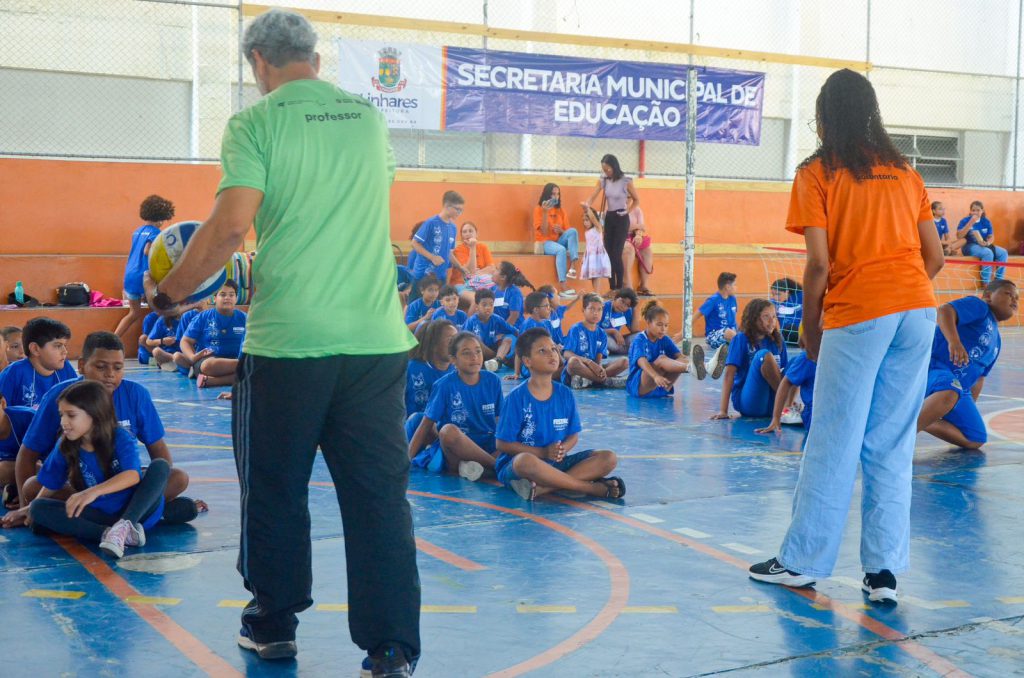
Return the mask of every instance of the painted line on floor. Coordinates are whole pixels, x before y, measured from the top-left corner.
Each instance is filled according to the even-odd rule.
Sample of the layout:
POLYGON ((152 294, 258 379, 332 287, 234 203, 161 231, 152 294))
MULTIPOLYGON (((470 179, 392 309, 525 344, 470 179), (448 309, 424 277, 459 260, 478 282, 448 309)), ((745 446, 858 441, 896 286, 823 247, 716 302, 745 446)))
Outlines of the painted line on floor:
POLYGON ((629 606, 623 609, 623 614, 674 614, 678 613, 678 608, 675 606, 629 606))
POLYGON ((131 595, 124 598, 125 602, 142 605, 150 605, 173 606, 180 604, 183 599, 168 597, 154 597, 139 595, 131 595))
POLYGON ((593 501, 592 503, 603 507, 610 510, 619 510, 623 508, 623 506, 615 504, 608 502, 597 500, 599 501, 593 501))
MULTIPOLYGON (((620 559, 595 540, 560 523, 522 510, 463 498, 420 491, 408 490, 408 495, 477 507, 515 516, 538 524, 575 541, 589 550, 605 565, 609 580, 609 596, 603 607, 581 628, 569 637, 537 655, 505 669, 489 674, 486 678, 513 678, 549 665, 591 643, 603 634, 621 614, 629 598, 630 580, 628 571, 620 559)), ((190 482, 227 483, 238 484, 236 478, 192 478, 190 482)), ((310 482, 311 486, 334 487, 332 482, 310 482)))
POLYGON ((524 614, 575 614, 578 609, 574 606, 540 605, 531 605, 519 604, 516 608, 517 613, 524 614))
POLYGON ((421 605, 421 613, 459 614, 476 614, 478 609, 477 606, 443 605, 421 605))
POLYGON ((464 571, 471 572, 475 572, 488 569, 487 567, 433 544, 419 537, 415 537, 415 541, 418 550, 426 554, 464 571))
POLYGON ((198 403, 186 401, 182 401, 178 403, 181 406, 196 408, 203 407, 203 403, 198 403))
POLYGON ((717 459, 740 458, 767 457, 781 457, 800 456, 803 452, 780 451, 775 452, 748 452, 726 453, 686 454, 635 455, 625 454, 616 454, 617 458, 622 459, 640 459, 645 460, 668 459, 677 460, 696 459, 717 459))
MULTIPOLYGON (((795 589, 784 587, 791 592, 808 600, 825 606, 831 611, 886 640, 893 641, 897 647, 945 678, 970 678, 970 674, 960 669, 950 661, 911 639, 905 634, 865 614, 855 611, 844 604, 812 589, 795 589)), ((610 519, 663 538, 733 566, 745 573, 750 564, 736 557, 695 540, 629 518, 586 503, 552 496, 553 501, 593 512, 610 519)))
POLYGON ((747 555, 754 555, 761 554, 762 551, 740 543, 731 542, 733 543, 723 543, 719 545, 724 548, 747 555))
POLYGON ((165 428, 165 431, 171 433, 177 433, 193 435, 198 435, 216 437, 231 439, 231 434, 227 434, 193 430, 173 428, 165 428))
MULTIPOLYGON (((846 602, 845 605, 853 609, 865 610, 869 610, 873 609, 871 605, 861 603, 861 604, 846 602)), ((816 603, 810 605, 813 608, 820 611, 827 611, 831 609, 829 606, 816 603)))
POLYGON ((59 599, 78 600, 86 596, 86 592, 82 591, 52 590, 40 589, 32 589, 20 594, 24 597, 51 599, 59 599))
POLYGON ((1024 604, 1024 596, 1013 596, 1011 597, 1001 597, 997 598, 998 601, 1005 604, 1024 604))
POLYGON ((349 607, 348 604, 318 604, 315 609, 318 611, 331 612, 348 612, 349 607))
POLYGON ((696 539, 705 539, 710 537, 710 534, 691 528, 682 527, 673 529, 674 532, 696 539))
POLYGON ((640 520, 646 523, 651 524, 657 524, 665 522, 663 519, 644 513, 635 512, 633 513, 628 513, 629 516, 635 519, 640 520))
MULTIPOLYGON (((188 659, 208 675, 220 678, 229 676, 241 678, 243 674, 209 648, 157 607, 125 602, 134 612, 173 645, 188 659)), ((98 556, 70 537, 51 537, 70 555, 77 561, 112 594, 123 601, 130 596, 140 596, 140 593, 98 556)))
POLYGON ((774 612, 773 608, 767 605, 758 604, 756 605, 736 605, 714 606, 711 608, 713 612, 721 614, 746 613, 757 613, 774 612))
MULTIPOLYGON (((914 596, 900 593, 899 598, 900 602, 919 607, 923 609, 932 610, 936 610, 950 608, 959 608, 972 606, 969 602, 961 600, 955 600, 935 601, 927 600, 914 596)), ((828 579, 834 581, 857 591, 863 592, 862 582, 851 577, 841 576, 834 576, 828 579)))
POLYGON ((1000 432, 998 428, 992 424, 992 420, 1001 415, 1019 411, 1024 408, 1017 406, 994 411, 983 415, 983 421, 990 435, 995 437, 1003 441, 1011 444, 1024 446, 1024 442, 1000 432))
POLYGON ((249 601, 245 600, 233 600, 228 599, 219 601, 217 607, 222 608, 243 608, 247 605, 249 601))

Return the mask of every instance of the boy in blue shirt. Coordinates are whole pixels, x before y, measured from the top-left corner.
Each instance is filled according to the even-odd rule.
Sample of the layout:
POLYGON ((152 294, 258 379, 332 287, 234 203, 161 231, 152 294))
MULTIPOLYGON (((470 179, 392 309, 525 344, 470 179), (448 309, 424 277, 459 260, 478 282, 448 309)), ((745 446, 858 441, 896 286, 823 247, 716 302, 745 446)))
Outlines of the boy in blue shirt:
POLYGON ((176 330, 175 337, 179 350, 174 356, 174 362, 181 374, 188 376, 192 367, 192 362, 181 350, 181 341, 192 322, 198 315, 209 307, 209 300, 204 300, 201 305, 196 308, 192 308, 184 312, 180 317, 176 330))
POLYGON ((625 377, 620 375, 628 368, 628 358, 620 358, 606 366, 602 363, 607 351, 608 335, 598 326, 603 310, 603 301, 599 295, 591 293, 583 296, 583 321, 577 323, 570 328, 563 344, 563 356, 565 360, 565 366, 561 374, 561 381, 574 389, 586 388, 594 383, 613 387, 625 387, 625 377))
POLYGON ((148 342, 150 333, 160 317, 156 312, 151 312, 143 318, 142 327, 142 333, 139 337, 137 359, 141 365, 148 365, 152 356, 151 348, 148 342))
POLYGON ((146 340, 157 366, 164 371, 172 372, 177 371, 176 358, 181 352, 180 344, 178 338, 178 332, 182 316, 174 317, 160 318, 151 329, 146 340))
POLYGON ((516 388, 507 396, 496 434, 498 457, 495 470, 499 481, 528 501, 546 493, 561 490, 605 498, 622 498, 625 494, 625 484, 620 477, 605 477, 615 468, 617 461, 614 452, 607 450, 588 450, 572 453, 582 429, 577 407, 571 389, 552 380, 559 370, 560 359, 559 350, 547 332, 541 328, 533 328, 523 332, 517 340, 516 355, 530 371, 530 380, 516 388))
POLYGON ((988 440, 986 428, 975 402, 982 390, 986 378, 995 365, 1001 346, 998 324, 1016 316, 1019 298, 1017 284, 1008 280, 995 280, 988 285, 982 297, 964 297, 943 305, 938 311, 925 400, 918 419, 918 429, 961 448, 978 449, 988 440))
POLYGON ((439 292, 440 307, 433 312, 430 320, 437 320, 442 319, 447 320, 453 324, 457 329, 461 329, 468 319, 466 312, 458 308, 459 300, 459 291, 454 287, 446 284, 439 292))
MULTIPOLYGON (((713 379, 718 379, 724 370, 728 345, 738 330, 737 319, 736 274, 722 271, 717 278, 717 292, 706 300, 697 311, 705 318, 705 340, 708 347, 713 353, 706 370, 713 379)), ((704 348, 694 343, 691 353, 691 362, 695 364, 704 360, 704 348)), ((674 340, 681 341, 681 332, 674 340)))
MULTIPOLYGON (((100 383, 111 395, 119 427, 124 429, 145 446, 151 459, 162 459, 172 466, 165 490, 170 522, 186 522, 205 509, 205 503, 178 496, 188 487, 189 477, 185 471, 173 465, 173 461, 164 437, 166 433, 148 390, 140 384, 124 379, 124 345, 117 336, 109 332, 94 332, 86 337, 79 365, 83 376, 60 382, 46 393, 33 420, 22 438, 16 461, 16 473, 21 493, 21 506, 26 508, 39 492, 40 484, 33 478, 37 462, 56 446, 61 431, 58 399, 68 387, 85 379, 100 383)), ((7 513, 3 520, 4 527, 11 527, 23 524, 25 510, 7 513)))
POLYGON ((480 289, 475 292, 475 314, 466 321, 464 329, 477 335, 482 341, 485 361, 484 366, 488 371, 496 372, 506 360, 512 349, 513 341, 518 332, 502 318, 494 313, 495 295, 492 289, 480 289))
POLYGON ((931 210, 939 238, 943 248, 944 255, 949 256, 955 256, 960 254, 960 250, 966 243, 966 232, 969 228, 962 232, 958 231, 954 233, 950 231, 945 215, 945 209, 943 203, 939 201, 935 201, 931 203, 931 210))
POLYGON ((549 317, 550 333, 556 344, 563 345, 565 341, 565 333, 568 329, 565 325, 564 320, 565 314, 577 303, 581 302, 582 296, 576 296, 567 304, 563 305, 560 300, 560 296, 552 285, 543 285, 536 290, 545 294, 548 298, 551 305, 551 312, 549 317))
POLYGON ((192 320, 181 341, 181 351, 192 364, 191 372, 197 379, 197 387, 202 388, 235 384, 239 352, 245 337, 246 314, 235 308, 238 286, 233 280, 227 280, 224 285, 216 294, 214 309, 203 311, 192 320))
POLYGON ((59 382, 76 377, 77 373, 67 360, 67 343, 71 337, 70 329, 63 323, 49 318, 41 317, 30 320, 23 328, 23 341, 26 357, 8 366, 0 375, 0 392, 8 406, 36 408, 47 391, 59 382))
POLYGON ((637 318, 634 310, 638 302, 638 297, 633 289, 626 287, 615 291, 613 299, 605 302, 599 326, 608 336, 608 354, 624 355, 628 354, 629 343, 638 331, 637 318))
POLYGON ((412 248, 417 255, 412 265, 412 274, 415 280, 419 280, 429 273, 433 273, 442 282, 446 281, 450 265, 461 266, 454 258, 452 252, 456 246, 457 228, 454 220, 463 212, 465 201, 461 195, 454 191, 448 191, 443 194, 441 211, 433 217, 424 221, 412 239, 412 248))
POLYGON ((22 440, 34 417, 35 411, 30 408, 22 407, 7 407, 4 399, 0 395, 0 488, 2 488, 2 502, 5 508, 10 510, 19 508, 18 487, 16 480, 15 463, 22 440))
POLYGON ((143 277, 149 268, 149 253, 152 243, 159 235, 164 224, 174 216, 175 208, 171 202, 157 195, 150 195, 140 205, 139 216, 145 223, 133 232, 123 283, 124 294, 129 303, 129 311, 118 323, 115 332, 124 342, 124 336, 135 322, 143 316, 142 301, 144 296, 143 277))
MULTIPOLYGON (((535 328, 544 329, 559 348, 559 354, 561 358, 561 342, 555 339, 554 330, 552 323, 552 302, 544 292, 536 291, 527 295, 524 302, 525 319, 522 326, 522 332, 535 328)), ((514 380, 529 377, 529 370, 524 368, 517 351, 513 369, 513 374, 506 377, 506 379, 514 380)))
POLYGON ((405 314, 405 321, 410 331, 415 332, 421 324, 430 320, 435 310, 441 306, 438 299, 441 283, 434 274, 427 274, 416 283, 416 287, 421 296, 408 303, 405 314))

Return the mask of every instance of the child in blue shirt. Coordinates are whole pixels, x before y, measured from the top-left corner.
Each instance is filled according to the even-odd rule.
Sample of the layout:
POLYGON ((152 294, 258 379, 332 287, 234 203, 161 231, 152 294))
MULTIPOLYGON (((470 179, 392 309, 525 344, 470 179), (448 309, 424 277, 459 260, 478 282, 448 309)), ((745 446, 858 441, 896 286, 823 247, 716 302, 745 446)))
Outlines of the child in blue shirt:
POLYGON ((599 325, 608 336, 608 354, 623 355, 628 355, 629 345, 638 330, 637 322, 639 318, 635 315, 634 310, 638 303, 638 298, 634 290, 628 287, 624 287, 615 291, 613 298, 605 303, 599 325))
POLYGON ((489 371, 494 372, 498 370, 500 365, 505 363, 512 349, 513 340, 517 334, 517 330, 495 313, 495 293, 489 289, 480 289, 475 292, 475 313, 465 322, 464 329, 477 335, 482 340, 485 360, 485 368, 489 371))
MULTIPOLYGON (((717 278, 717 292, 706 300, 697 312, 705 318, 705 342, 713 354, 706 368, 714 380, 718 379, 724 369, 728 345, 737 332, 736 274, 722 271, 717 278)), ((704 363, 705 357, 704 348, 698 344, 694 344, 691 350, 691 359, 693 364, 704 363)), ((681 331, 674 340, 679 342, 683 339, 681 331)))
POLYGON ((415 284, 421 296, 408 303, 405 314, 405 321, 410 331, 415 332, 421 324, 429 321, 433 315, 435 310, 440 308, 440 302, 438 298, 442 283, 432 274, 427 274, 415 284))
MULTIPOLYGON (((544 292, 536 291, 526 296, 524 303, 525 317, 521 331, 525 331, 535 328, 541 328, 549 334, 558 346, 561 356, 561 342, 555 339, 555 329, 552 323, 552 302, 544 292)), ((512 374, 505 377, 509 380, 515 380, 529 377, 529 370, 522 365, 517 352, 512 374)))
POLYGON ((440 307, 432 313, 431 320, 437 320, 442 319, 451 322, 457 329, 461 329, 464 325, 468 318, 466 312, 458 308, 460 294, 454 286, 446 285, 439 292, 440 307))
MULTIPOLYGON (((405 426, 407 440, 411 440, 417 429, 430 398, 431 391, 436 382, 454 369, 448 345, 459 331, 447 320, 437 320, 422 324, 417 333, 418 345, 410 350, 405 395, 407 419, 405 426)), ((436 430, 431 430, 432 435, 422 444, 430 444, 436 437, 436 430)))
POLYGON ((521 332, 523 321, 524 299, 520 287, 527 287, 532 290, 536 289, 515 265, 507 261, 503 261, 499 264, 497 272, 493 276, 495 297, 494 312, 517 330, 521 332))
POLYGON ((565 332, 569 329, 565 324, 564 318, 567 312, 576 304, 582 300, 582 296, 577 295, 570 300, 569 303, 563 305, 560 301, 562 297, 558 294, 554 286, 550 285, 543 285, 536 290, 545 294, 548 298, 551 305, 551 313, 548 319, 550 325, 549 330, 554 341, 560 346, 564 344, 565 338, 565 332))
POLYGON ((143 317, 142 302, 145 295, 143 287, 143 277, 149 268, 149 252, 152 244, 159 234, 164 224, 174 216, 175 210, 173 203, 157 195, 150 195, 140 205, 139 216, 145 223, 133 232, 123 283, 124 294, 129 303, 129 312, 119 322, 114 332, 125 342, 125 335, 133 324, 143 317))
POLYGON ((152 356, 151 348, 148 342, 149 335, 159 318, 158 313, 152 312, 143 318, 142 327, 142 334, 139 336, 137 358, 138 362, 143 365, 148 365, 152 356))
POLYGON ((438 214, 423 222, 412 239, 412 249, 417 254, 411 266, 412 275, 417 281, 429 273, 433 274, 442 282, 446 281, 450 265, 454 264, 459 265, 452 256, 452 252, 456 245, 457 231, 455 220, 464 210, 465 201, 461 195, 454 191, 446 191, 442 199, 442 209, 438 214))
POLYGON ((1017 314, 1019 294, 1016 284, 1008 280, 995 280, 988 285, 982 298, 966 297, 952 301, 939 308, 928 376, 926 395, 918 420, 918 428, 961 448, 978 449, 987 441, 987 430, 976 404, 986 378, 994 367, 1001 348, 1001 338, 997 324, 1014 318, 1017 314))
POLYGON ((76 377, 77 373, 67 360, 67 343, 71 337, 71 331, 64 323, 48 318, 41 317, 30 320, 23 328, 23 342, 26 354, 25 358, 9 365, 0 375, 0 393, 8 406, 36 408, 47 391, 59 382, 76 377))
POLYGON ((577 323, 568 330, 563 347, 563 355, 565 366, 561 374, 561 382, 576 390, 595 384, 617 387, 625 386, 625 380, 621 375, 629 365, 628 359, 620 358, 607 365, 602 364, 607 352, 607 334, 598 326, 603 312, 603 300, 599 295, 591 293, 583 296, 583 321, 577 323))
POLYGON ((755 429, 756 433, 765 434, 780 430, 783 424, 802 424, 805 430, 810 430, 813 407, 813 393, 816 370, 816 362, 808 358, 806 354, 800 354, 793 358, 789 363, 777 392, 773 409, 772 420, 768 427, 755 429), (791 407, 798 390, 803 406, 802 411, 797 412, 791 407))
MULTIPOLYGON (((659 305, 655 299, 646 303, 642 311, 642 315, 646 324, 646 329, 636 335, 630 347, 629 356, 629 373, 626 383, 626 390, 628 395, 644 398, 671 397, 674 392, 674 384, 681 375, 689 371, 689 367, 685 360, 678 360, 681 353, 668 335, 670 317, 668 311, 659 305)), ((697 371, 698 380, 704 378, 702 363, 697 371)))
POLYGON ((162 518, 164 503, 163 492, 170 466, 163 460, 154 461, 143 476, 134 437, 118 425, 109 393, 98 382, 85 381, 71 386, 61 394, 58 403, 63 434, 38 471, 37 478, 43 489, 29 508, 33 526, 92 542, 99 541, 101 550, 116 558, 123 557, 125 546, 141 546, 145 544, 145 528, 150 528, 162 518), (52 497, 69 485, 73 493, 64 500, 52 497))
MULTIPOLYGON (((15 326, 5 326, 0 331, 0 335, 6 343, 6 364, 10 364, 22 359, 25 357, 22 328, 15 326)), ((0 366, 4 362, 0 359, 0 366)))
POLYGON ((246 314, 235 308, 238 286, 233 280, 227 280, 215 297, 215 308, 200 313, 192 320, 181 341, 181 351, 192 364, 191 372, 197 379, 197 387, 202 388, 235 384, 239 352, 245 338, 246 314))
POLYGON ((516 354, 530 371, 530 379, 512 391, 506 399, 496 434, 498 457, 495 470, 499 481, 528 501, 548 492, 561 490, 605 498, 620 498, 625 496, 625 484, 620 477, 606 477, 618 464, 614 452, 607 450, 589 450, 573 453, 582 427, 572 390, 552 379, 559 371, 560 357, 558 348, 545 330, 534 328, 522 333, 517 341, 516 354))
POLYGON ((2 502, 5 508, 9 510, 19 509, 18 489, 15 463, 22 440, 34 417, 35 413, 33 409, 25 407, 7 407, 2 397, 0 397, 0 488, 2 488, 2 502))
POLYGON ((173 372, 177 370, 176 360, 181 351, 180 344, 177 337, 182 316, 160 318, 151 329, 146 341, 151 349, 154 361, 159 368, 165 371, 173 372))
POLYGON ((775 308, 780 332, 784 342, 789 344, 796 345, 799 339, 799 328, 802 322, 802 314, 803 290, 801 285, 793 279, 788 277, 774 280, 770 286, 770 299, 775 308))
POLYGON ((943 203, 939 201, 935 201, 931 203, 931 210, 939 238, 943 248, 944 255, 949 256, 956 256, 960 254, 960 249, 967 243, 966 234, 969 227, 963 229, 963 233, 959 231, 953 232, 950 231, 948 223, 945 217, 945 209, 943 203))
POLYGON ((1006 262, 1008 255, 1007 250, 994 244, 994 230, 992 222, 987 218, 982 201, 973 201, 970 206, 970 216, 966 217, 958 224, 958 236, 962 230, 966 238, 966 243, 963 247, 963 252, 965 256, 978 258, 982 263, 980 274, 982 285, 987 285, 991 279, 992 269, 996 268, 996 279, 1002 279, 1005 274, 1005 267, 995 267, 987 264, 991 262, 1006 262))
POLYGON ((775 394, 782 380, 782 375, 788 364, 788 355, 779 327, 774 304, 766 299, 753 299, 746 307, 742 316, 741 328, 730 344, 725 371, 719 412, 711 419, 729 419, 728 409, 730 402, 742 416, 757 417, 769 417, 773 411, 775 394))
POLYGON ((496 450, 495 435, 498 419, 501 415, 503 398, 500 378, 491 372, 483 371, 483 343, 474 333, 462 331, 449 342, 449 353, 456 370, 448 373, 434 384, 428 404, 409 446, 409 453, 413 465, 437 471, 445 470, 458 471, 460 476, 475 482, 486 472, 494 472, 496 450), (436 430, 437 441, 428 445, 424 442, 433 437, 436 430))
POLYGON ((191 370, 192 364, 192 360, 185 356, 184 352, 180 350, 182 339, 194 320, 200 313, 208 308, 209 304, 207 299, 201 306, 187 310, 180 317, 175 334, 176 342, 179 347, 179 351, 174 357, 174 362, 181 374, 188 376, 191 370))

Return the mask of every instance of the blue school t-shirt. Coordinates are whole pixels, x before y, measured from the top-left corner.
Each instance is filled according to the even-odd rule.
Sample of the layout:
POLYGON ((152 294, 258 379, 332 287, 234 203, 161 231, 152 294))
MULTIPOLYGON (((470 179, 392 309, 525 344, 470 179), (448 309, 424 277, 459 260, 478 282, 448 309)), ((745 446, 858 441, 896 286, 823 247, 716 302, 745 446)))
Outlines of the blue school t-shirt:
POLYGON ((439 370, 430 363, 417 360, 410 360, 407 367, 407 380, 405 394, 406 412, 407 416, 417 412, 423 412, 428 404, 433 386, 439 379, 455 369, 452 364, 445 370, 439 370))
POLYGON ((6 439, 0 440, 0 461, 11 461, 15 460, 23 439, 31 424, 36 412, 32 408, 24 407, 7 407, 0 416, 6 416, 11 426, 11 433, 6 439))
POLYGON ((442 319, 447 320, 453 324, 457 329, 462 329, 468 318, 466 312, 458 309, 455 314, 451 315, 447 314, 443 308, 438 308, 431 317, 431 320, 437 320, 442 319))
MULTIPOLYGON (((408 304, 405 315, 405 321, 407 325, 421 319, 426 313, 428 308, 422 298, 418 298, 408 304)), ((440 301, 436 299, 429 307, 429 309, 440 309, 440 301)))
POLYGON ((8 406, 21 406, 33 408, 37 408, 47 392, 58 383, 77 377, 77 373, 68 360, 64 366, 49 376, 45 376, 38 374, 28 358, 24 358, 9 365, 0 375, 0 393, 6 400, 8 406))
POLYGON ((453 424, 484 450, 494 450, 494 438, 497 426, 497 419, 501 416, 503 397, 500 377, 491 372, 481 370, 478 383, 472 386, 465 383, 456 370, 452 371, 439 379, 434 385, 424 415, 434 421, 439 431, 446 424, 453 424))
POLYGON ((505 336, 516 336, 517 330, 496 314, 492 314, 486 322, 482 321, 478 315, 474 314, 466 322, 463 329, 478 336, 487 347, 494 349, 505 336))
POLYGON ((968 365, 961 367, 954 366, 949 356, 949 345, 940 329, 936 327, 931 354, 930 369, 943 369, 952 372, 956 377, 965 393, 970 391, 979 378, 988 376, 995 364, 1001 349, 1001 338, 997 322, 988 304, 981 298, 972 296, 953 300, 950 304, 957 313, 957 333, 970 359, 968 365))
POLYGON ((199 315, 200 311, 197 309, 191 309, 182 314, 178 322, 176 333, 176 339, 179 344, 185 333, 189 328, 193 320, 199 315))
POLYGON ((623 313, 619 313, 613 309, 613 301, 609 300, 604 303, 601 319, 598 326, 603 330, 616 329, 621 332, 623 328, 628 328, 632 326, 634 314, 634 308, 629 308, 623 313), (620 322, 623 318, 625 322, 620 322))
POLYGON ((788 364, 788 354, 784 342, 781 348, 771 337, 765 337, 755 345, 751 345, 744 332, 738 332, 730 344, 725 366, 736 366, 736 372, 733 385, 733 397, 736 397, 747 376, 753 356, 761 349, 767 349, 774 355, 781 371, 785 371, 788 364))
POLYGON ((596 361, 599 354, 603 356, 607 355, 607 347, 608 339, 607 335, 599 326, 590 331, 582 321, 573 325, 569 330, 563 345, 563 350, 588 359, 596 361))
POLYGON ((449 260, 451 252, 456 247, 457 229, 453 222, 446 222, 436 215, 423 222, 413 239, 434 255, 440 256, 444 261, 439 265, 434 265, 428 258, 421 256, 417 256, 410 266, 414 278, 418 280, 432 271, 440 280, 445 281, 450 264, 449 260))
POLYGON ((221 315, 216 309, 211 309, 202 312, 192 320, 184 335, 196 341, 196 353, 209 348, 213 350, 213 355, 222 358, 235 358, 238 354, 245 337, 246 319, 246 313, 235 309, 230 316, 221 315))
MULTIPOLYGON (((496 434, 496 440, 519 443, 534 447, 544 447, 580 432, 582 427, 574 396, 569 388, 557 382, 552 383, 552 395, 545 401, 536 400, 529 390, 529 382, 525 382, 511 391, 506 398, 496 434)), ((500 472, 515 456, 501 453, 496 460, 496 471, 500 472)))
POLYGON ((168 346, 161 343, 160 348, 167 352, 172 354, 180 351, 180 339, 178 339, 178 329, 181 321, 177 317, 171 320, 170 328, 162 319, 151 328, 148 334, 148 339, 161 341, 165 338, 170 337, 175 337, 175 343, 168 346))
POLYGON ((802 291, 794 290, 789 293, 788 298, 784 301, 778 302, 773 300, 772 302, 776 310, 780 327, 787 330, 793 330, 797 329, 802 321, 802 313, 803 309, 802 304, 802 291))
MULTIPOLYGON (((140 384, 124 379, 113 393, 112 399, 119 427, 125 429, 147 447, 163 439, 165 435, 163 424, 147 389, 140 384)), ((43 398, 32 424, 24 436, 23 443, 27 448, 41 453, 52 448, 61 433, 58 399, 67 388, 82 381, 84 376, 56 384, 43 398)))
POLYGON ((710 335, 714 332, 737 328, 737 301, 735 295, 725 299, 717 292, 700 305, 699 312, 705 317, 705 335, 710 335))
MULTIPOLYGON (((133 470, 141 474, 141 464, 135 440, 129 432, 119 428, 115 433, 113 457, 111 461, 110 478, 106 476, 95 454, 82 448, 79 457, 79 468, 85 488, 100 484, 124 471, 133 470)), ((59 490, 63 488, 68 479, 69 471, 66 461, 60 451, 58 442, 46 458, 37 475, 37 479, 42 486, 51 490, 59 490)), ((109 515, 117 516, 124 510, 131 499, 137 486, 101 496, 89 505, 109 515)), ((143 523, 144 528, 151 528, 163 515, 164 499, 161 495, 158 507, 143 523)))
MULTIPOLYGON (((658 341, 652 341, 644 330, 636 335, 630 346, 629 353, 629 370, 626 387, 629 395, 638 395, 642 372, 642 368, 638 365, 639 358, 646 358, 648 362, 652 364, 663 355, 673 359, 677 358, 680 354, 679 349, 667 335, 663 336, 658 341)), ((674 389, 669 389, 668 393, 672 393, 674 389)))
POLYGON ((132 236, 130 249, 123 282, 125 291, 134 295, 144 295, 143 276, 149 267, 148 256, 145 251, 146 246, 152 243, 160 233, 160 229, 151 224, 146 224, 136 229, 132 236))
POLYGON ((812 361, 804 354, 800 354, 790 361, 785 373, 785 377, 792 384, 800 388, 800 396, 804 406, 802 418, 805 429, 809 429, 812 415, 814 382, 816 373, 816 362, 812 361))
POLYGON ((552 324, 552 319, 548 319, 542 320, 530 317, 527 317, 523 322, 520 334, 530 329, 537 328, 544 329, 552 338, 557 345, 559 343, 555 336, 552 324))
POLYGON ((496 297, 494 307, 494 313, 506 321, 509 319, 511 312, 518 312, 519 316, 513 325, 521 334, 523 322, 524 298, 520 289, 516 285, 511 285, 503 290, 495 285, 494 290, 496 297))
POLYGON ((563 346, 565 339, 565 332, 564 317, 567 311, 567 307, 556 305, 552 309, 552 313, 548 321, 549 327, 549 331, 556 344, 563 346))
POLYGON ((940 239, 948 235, 949 231, 947 219, 943 218, 934 221, 937 231, 938 235, 940 239))
MULTIPOLYGON (((993 236, 993 227, 991 221, 986 217, 982 217, 977 223, 972 226, 971 230, 977 233, 980 237, 980 241, 984 241, 993 236)), ((966 227, 971 217, 964 217, 959 223, 958 231, 966 227)), ((981 243, 971 237, 970 241, 979 244, 981 243)))

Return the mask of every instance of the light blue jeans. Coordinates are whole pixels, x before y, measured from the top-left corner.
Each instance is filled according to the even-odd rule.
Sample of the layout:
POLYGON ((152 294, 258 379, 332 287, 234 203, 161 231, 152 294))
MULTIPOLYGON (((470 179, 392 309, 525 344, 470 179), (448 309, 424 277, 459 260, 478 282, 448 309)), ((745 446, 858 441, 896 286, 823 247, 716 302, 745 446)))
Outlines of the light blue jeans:
POLYGON ((924 397, 931 346, 935 329, 936 309, 927 308, 893 314, 823 333, 814 388, 814 415, 805 448, 794 498, 792 520, 777 557, 786 569, 816 577, 829 577, 835 565, 852 496, 859 461, 862 470, 861 535, 861 561, 864 572, 873 573, 886 569, 898 574, 907 568, 909 559, 909 530, 912 481, 912 461, 916 438, 916 422, 924 397))
MULTIPOLYGON (((982 262, 1006 262, 1008 258, 1008 253, 1006 249, 995 245, 991 248, 972 242, 968 242, 962 249, 963 255, 977 258, 982 262)), ((993 266, 981 265, 981 282, 986 285, 990 282, 993 266)), ((1000 266, 996 270, 996 279, 1004 279, 1005 267, 1000 266)))
POLYGON ((578 234, 575 228, 568 228, 559 237, 557 241, 546 241, 544 244, 544 253, 548 255, 554 255, 556 259, 556 271, 559 282, 565 282, 567 274, 567 254, 570 261, 575 262, 579 257, 578 234))

